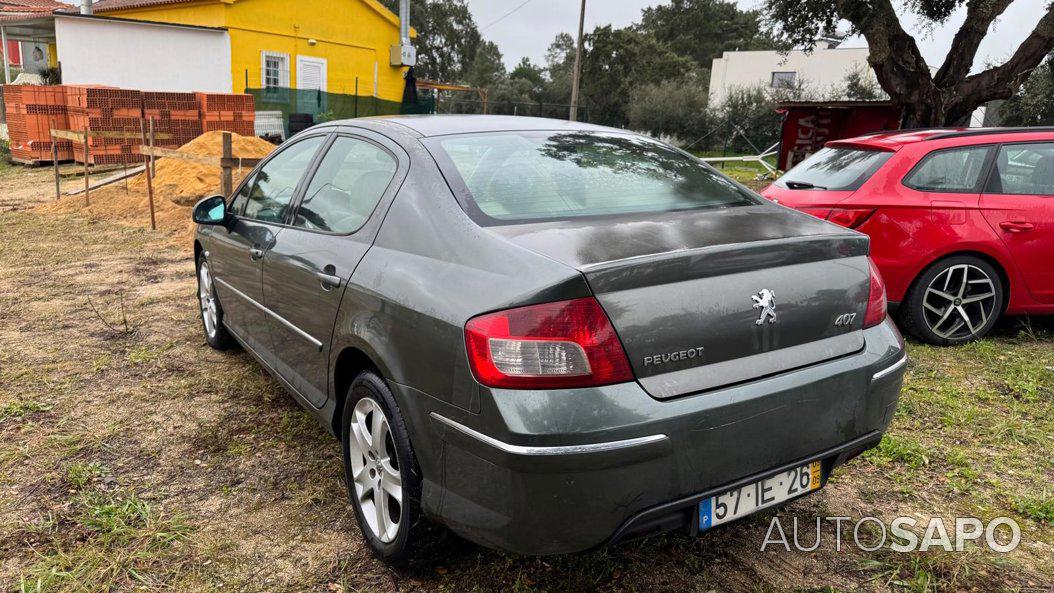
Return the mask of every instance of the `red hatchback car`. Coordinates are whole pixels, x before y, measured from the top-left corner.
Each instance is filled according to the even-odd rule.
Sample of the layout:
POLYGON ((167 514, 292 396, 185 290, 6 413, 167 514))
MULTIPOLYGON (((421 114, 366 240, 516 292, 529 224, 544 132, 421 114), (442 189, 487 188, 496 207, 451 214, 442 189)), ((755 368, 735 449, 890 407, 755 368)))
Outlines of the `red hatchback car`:
POLYGON ((891 131, 831 142, 761 192, 772 200, 870 235, 872 256, 882 274, 902 329, 929 343, 951 346, 985 336, 1002 314, 1054 314, 1054 128, 991 129, 977 128, 891 131))

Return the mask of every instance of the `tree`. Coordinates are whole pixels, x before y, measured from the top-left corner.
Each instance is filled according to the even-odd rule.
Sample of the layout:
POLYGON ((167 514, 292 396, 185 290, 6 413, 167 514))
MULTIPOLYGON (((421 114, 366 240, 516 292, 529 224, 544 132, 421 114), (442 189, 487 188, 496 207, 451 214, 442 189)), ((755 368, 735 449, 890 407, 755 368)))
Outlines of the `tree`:
POLYGON ((844 92, 845 98, 849 100, 871 101, 883 99, 884 95, 881 89, 866 70, 856 69, 847 74, 843 82, 844 92))
MULTIPOLYGON (((458 82, 463 80, 476 57, 482 38, 465 0, 412 0, 410 22, 419 35, 415 41, 418 57, 415 73, 417 77, 448 82, 458 82)), ((399 0, 381 0, 385 6, 397 14, 399 0)))
MULTIPOLYGON (((777 111, 777 101, 785 97, 776 98, 771 91, 763 86, 733 88, 719 108, 719 126, 722 126, 721 137, 727 138, 727 147, 734 152, 757 154, 778 140, 782 116, 777 111)), ((790 95, 794 94, 795 89, 787 89, 790 95)))
POLYGON ((545 100, 549 102, 566 104, 570 102, 572 70, 576 43, 574 37, 567 33, 558 33, 549 47, 546 54, 546 72, 549 79, 549 83, 545 93, 545 100))
POLYGON ((478 46, 473 60, 464 78, 467 83, 474 87, 490 88, 505 80, 507 77, 502 54, 495 43, 488 41, 483 41, 478 46))
POLYGON ((903 126, 908 127, 959 125, 965 122, 976 108, 993 99, 1009 99, 1054 47, 1054 3, 1049 3, 1037 25, 1006 62, 974 74, 970 73, 980 45, 990 26, 1014 0, 910 0, 902 4, 910 12, 935 25, 944 24, 956 9, 965 4, 966 19, 953 38, 950 50, 942 66, 933 74, 923 58, 915 40, 903 27, 891 0, 765 0, 764 11, 780 39, 795 46, 811 47, 819 37, 834 35, 841 20, 848 21, 853 32, 863 35, 869 46, 869 62, 876 74, 879 83, 892 100, 904 107, 903 126))
POLYGON ((524 96, 528 100, 533 102, 542 100, 545 95, 545 88, 549 81, 545 77, 545 68, 532 64, 529 58, 524 57, 509 74, 509 83, 515 86, 516 94, 524 96))
POLYGON ((696 141, 712 130, 715 124, 711 113, 707 108, 707 85, 702 77, 692 75, 680 80, 669 80, 640 86, 632 91, 628 111, 629 126, 633 129, 688 142, 696 141))
POLYGON ((712 61, 727 50, 746 50, 775 49, 776 41, 760 27, 759 16, 756 11, 741 11, 734 2, 722 0, 674 0, 670 3, 644 9, 639 27, 641 31, 652 35, 659 41, 668 45, 676 54, 692 58, 701 67, 710 68, 712 61))
POLYGON ((1003 103, 1000 109, 1002 125, 1011 126, 1049 126, 1054 125, 1054 56, 1034 71, 1017 94, 1003 103))
POLYGON ((582 66, 581 103, 587 108, 591 121, 612 125, 623 125, 628 121, 627 110, 631 90, 639 85, 681 78, 693 70, 695 64, 691 59, 677 54, 651 36, 631 28, 614 29, 610 25, 597 28, 585 37, 582 66))

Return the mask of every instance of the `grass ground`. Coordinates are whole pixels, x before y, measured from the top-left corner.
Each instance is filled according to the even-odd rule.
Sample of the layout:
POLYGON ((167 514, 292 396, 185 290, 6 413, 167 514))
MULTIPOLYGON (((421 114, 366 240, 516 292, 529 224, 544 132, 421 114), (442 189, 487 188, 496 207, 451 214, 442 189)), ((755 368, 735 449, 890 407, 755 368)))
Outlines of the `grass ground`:
MULTIPOLYGON (((773 179, 767 168, 756 162, 736 161, 727 161, 723 162, 711 162, 713 166, 725 174, 753 189, 760 189, 768 185, 773 179)), ((754 156, 743 153, 728 153, 718 150, 716 151, 692 151, 697 156, 705 159, 712 157, 731 157, 754 156)), ((775 166, 775 158, 769 156, 767 160, 770 165, 775 166)))
POLYGON ((409 570, 394 571, 374 560, 364 547, 346 501, 338 446, 246 353, 219 354, 204 345, 196 315, 192 261, 186 248, 172 248, 148 231, 69 214, 45 214, 29 207, 47 198, 47 171, 1 171, 0 249, 0 585, 13 591, 493 591, 746 591, 769 592, 906 591, 1052 591, 1054 567, 1054 325, 1049 320, 1010 320, 990 339, 964 348, 940 349, 910 344, 911 360, 899 411, 882 446, 840 470, 820 493, 693 539, 677 533, 589 553, 553 558, 526 558, 489 551, 447 535, 409 570), (809 522, 814 516, 892 517, 1011 516, 1023 527, 1022 546, 1005 556, 973 548, 964 553, 834 550, 830 530, 814 553, 758 551, 773 516, 809 522))

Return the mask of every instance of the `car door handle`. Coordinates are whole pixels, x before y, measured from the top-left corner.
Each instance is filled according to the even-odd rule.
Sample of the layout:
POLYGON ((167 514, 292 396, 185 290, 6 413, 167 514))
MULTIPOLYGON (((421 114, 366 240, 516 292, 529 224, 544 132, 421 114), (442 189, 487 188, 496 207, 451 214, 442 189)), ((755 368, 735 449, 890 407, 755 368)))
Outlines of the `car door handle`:
POLYGON ((254 247, 249 249, 249 257, 251 261, 257 261, 263 258, 264 254, 264 250, 254 247))
POLYGON ((319 280, 322 288, 326 291, 338 288, 342 285, 342 277, 335 275, 319 271, 315 274, 317 279, 319 280))
POLYGON ((999 226, 1004 230, 1013 233, 1018 233, 1034 230, 1034 224, 1023 221, 1003 221, 999 226))

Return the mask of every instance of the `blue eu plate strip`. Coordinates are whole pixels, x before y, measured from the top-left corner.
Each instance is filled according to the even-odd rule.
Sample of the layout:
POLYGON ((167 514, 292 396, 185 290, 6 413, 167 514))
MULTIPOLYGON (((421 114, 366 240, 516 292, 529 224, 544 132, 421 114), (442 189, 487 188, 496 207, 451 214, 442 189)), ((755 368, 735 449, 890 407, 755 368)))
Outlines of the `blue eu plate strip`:
POLYGON ((707 498, 701 502, 699 506, 699 530, 702 531, 706 530, 712 527, 711 521, 712 515, 711 509, 712 505, 712 498, 707 498))

